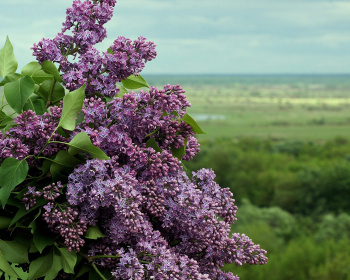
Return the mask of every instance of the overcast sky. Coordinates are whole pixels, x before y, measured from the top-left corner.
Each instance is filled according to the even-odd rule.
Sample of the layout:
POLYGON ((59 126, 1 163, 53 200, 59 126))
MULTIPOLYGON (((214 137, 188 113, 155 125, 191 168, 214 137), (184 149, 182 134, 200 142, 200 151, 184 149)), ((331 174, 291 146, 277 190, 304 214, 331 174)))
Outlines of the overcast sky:
MULTIPOLYGON (((147 64, 144 73, 182 74, 193 73, 219 74, 260 73, 350 73, 350 1, 294 0, 200 0, 119 0, 116 6, 113 19, 106 25, 108 37, 98 48, 105 51, 117 36, 121 35, 134 39, 141 35, 157 43, 158 57, 147 64)), ((15 47, 15 52, 21 67, 33 59, 30 48, 34 42, 38 42, 42 37, 53 38, 60 29, 65 17, 65 9, 72 4, 72 0, 0 0, 1 5, 0 26, 0 48, 4 44, 7 34, 15 47)))

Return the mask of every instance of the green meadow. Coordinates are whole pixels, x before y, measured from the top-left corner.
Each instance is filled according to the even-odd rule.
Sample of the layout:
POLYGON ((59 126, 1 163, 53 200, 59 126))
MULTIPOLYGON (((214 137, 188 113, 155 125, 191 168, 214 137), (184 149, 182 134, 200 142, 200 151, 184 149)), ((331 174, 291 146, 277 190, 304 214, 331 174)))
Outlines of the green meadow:
POLYGON ((266 75, 238 76, 192 76, 152 77, 146 77, 150 84, 155 84, 161 87, 162 83, 182 84, 192 105, 189 112, 200 124, 207 134, 198 136, 204 139, 222 137, 237 138, 249 136, 253 137, 268 138, 279 140, 286 139, 311 140, 328 140, 338 136, 350 137, 350 77, 338 75, 300 76, 266 75))

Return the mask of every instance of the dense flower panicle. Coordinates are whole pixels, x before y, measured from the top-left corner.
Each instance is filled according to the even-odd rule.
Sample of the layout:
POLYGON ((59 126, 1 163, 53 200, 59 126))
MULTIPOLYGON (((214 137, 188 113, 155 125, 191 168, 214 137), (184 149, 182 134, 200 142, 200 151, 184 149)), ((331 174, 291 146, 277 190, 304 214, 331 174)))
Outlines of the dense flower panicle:
POLYGON ((36 187, 33 187, 29 186, 28 189, 27 193, 25 193, 23 199, 22 198, 22 203, 24 203, 26 210, 28 210, 36 205, 37 199, 38 198, 42 196, 42 191, 36 190, 36 187))
MULTIPOLYGON (((236 275, 221 270, 225 263, 246 264, 263 264, 267 262, 266 251, 243 234, 230 232, 236 218, 237 207, 229 188, 222 188, 214 181, 215 175, 212 170, 202 169, 193 173, 191 178, 185 173, 181 160, 191 160, 200 150, 191 122, 186 114, 189 103, 181 86, 168 84, 161 88, 151 87, 147 90, 133 91, 118 97, 119 90, 117 83, 132 75, 139 75, 146 63, 156 57, 155 44, 141 37, 133 41, 122 36, 118 37, 106 52, 100 52, 94 46, 108 36, 104 26, 112 17, 116 0, 74 0, 72 7, 67 10, 62 30, 54 39, 43 39, 32 48, 39 63, 49 60, 58 64, 66 88, 72 91, 85 84, 86 97, 74 131, 57 130, 62 112, 62 105, 50 107, 50 111, 40 115, 30 110, 21 113, 14 120, 15 125, 9 128, 5 134, 0 134, 0 164, 9 156, 20 160, 26 158, 30 165, 28 174, 36 179, 25 183, 22 202, 27 210, 44 204, 42 217, 49 228, 70 251, 83 249, 98 268, 109 269, 114 279, 195 280, 240 280, 236 275), (93 144, 109 156, 109 160, 92 159, 88 152, 74 155, 74 149, 68 150, 67 158, 75 157, 81 161, 67 177, 63 177, 62 183, 49 172, 41 174, 44 168, 35 170, 40 164, 41 159, 38 155, 53 159, 58 152, 68 148, 67 143, 80 132, 85 132, 93 144), (86 242, 84 235, 89 227, 98 228, 102 233, 102 237, 86 242)), ((58 279, 65 279, 66 273, 60 272, 58 279)))
POLYGON ((80 248, 84 246, 85 242, 82 236, 87 230, 87 221, 80 217, 79 213, 77 209, 61 205, 60 207, 55 207, 55 204, 53 202, 49 202, 44 208, 46 212, 42 215, 44 219, 48 225, 49 229, 50 229, 54 232, 59 233, 64 239, 64 243, 70 251, 75 250, 80 252, 80 248))
POLYGON ((83 2, 79 0, 74 0, 72 7, 67 9, 66 15, 66 20, 63 24, 62 33, 67 31, 71 31, 73 35, 73 41, 79 48, 80 53, 84 52, 88 47, 102 41, 107 35, 106 29, 102 26, 110 20, 113 14, 113 6, 103 2, 99 3, 93 2, 88 0, 83 2))
MULTIPOLYGON (((27 153, 32 155, 36 155, 43 149, 42 154, 45 156, 56 154, 61 150, 66 148, 64 144, 52 143, 44 147, 46 143, 52 135, 51 140, 66 142, 67 139, 57 133, 51 134, 54 132, 58 124, 60 116, 61 116, 62 108, 55 106, 50 108, 50 113, 45 113, 42 115, 38 115, 31 110, 25 111, 19 115, 14 119, 16 126, 10 128, 6 133, 6 137, 10 139, 17 139, 11 141, 16 143, 19 141, 26 144, 21 146, 15 146, 21 148, 15 151, 22 153, 27 153)), ((16 156, 20 159, 22 156, 16 156)), ((5 144, 7 141, 3 140, 5 144)), ((0 148, 2 143, 0 142, 0 148)))
POLYGON ((49 202, 53 202, 61 195, 60 192, 62 190, 63 186, 60 181, 59 182, 50 184, 46 186, 41 189, 34 187, 29 186, 27 191, 24 195, 23 200, 22 198, 22 203, 24 203, 27 210, 35 206, 37 198, 42 197, 47 201, 49 202))
MULTIPOLYGON (((230 225, 235 219, 237 208, 228 189, 222 189, 213 181, 215 176, 212 171, 203 169, 193 174, 193 181, 190 181, 181 169, 177 160, 165 151, 161 153, 148 153, 146 166, 137 168, 137 173, 126 164, 122 167, 118 163, 118 157, 108 161, 91 160, 77 168, 69 177, 67 188, 67 198, 69 203, 81 209, 80 217, 92 224, 99 223, 106 236, 104 242, 112 244, 116 250, 108 253, 113 255, 118 254, 116 249, 122 249, 125 244, 129 250, 126 255, 130 257, 127 268, 123 266, 123 262, 114 260, 104 260, 105 263, 116 267, 113 273, 117 279, 121 279, 130 273, 138 273, 143 280, 142 275, 159 275, 158 279, 188 279, 181 276, 185 272, 174 264, 181 257, 188 257, 190 262, 198 262, 198 275, 192 279, 220 279, 219 276, 226 275, 224 279, 239 279, 231 274, 222 274, 219 268, 228 262, 235 262, 238 266, 244 263, 261 264, 266 262, 265 251, 253 243, 247 236, 235 234, 230 238, 230 225), (149 257, 133 259, 133 252, 139 252, 142 243, 147 249, 149 257), (157 236, 155 240, 146 242, 148 236, 157 236), (220 216, 223 220, 219 221, 216 216, 220 216), (149 262, 145 267, 144 262, 149 262), (139 240, 136 245, 135 240, 139 240), (157 268, 158 272, 153 271, 157 268)), ((90 254, 95 254, 99 248, 93 246, 90 254)))
POLYGON ((99 92, 104 95, 113 97, 120 91, 115 84, 133 74, 137 75, 144 67, 146 62, 151 60, 156 56, 155 45, 151 42, 146 42, 145 38, 141 37, 137 40, 133 41, 124 37, 118 37, 111 47, 109 52, 105 52, 101 55, 98 50, 91 45, 87 47, 85 52, 79 55, 77 63, 68 64, 69 67, 63 67, 62 70, 64 71, 63 78, 66 83, 66 87, 71 90, 74 90, 87 82, 86 93, 92 93, 99 92))
POLYGON ((186 145, 186 151, 185 155, 183 155, 182 159, 186 161, 189 161, 194 158, 194 156, 200 152, 200 145, 197 140, 194 136, 189 136, 186 145))
POLYGON ((86 83, 86 93, 93 93, 98 92, 106 96, 113 97, 118 94, 119 90, 115 83, 121 81, 133 74, 138 75, 144 67, 146 62, 150 61, 156 57, 155 44, 141 37, 133 41, 122 36, 118 37, 113 43, 109 50, 101 54, 93 46, 103 40, 107 35, 104 25, 111 19, 116 0, 95 1, 87 0, 85 1, 75 0, 71 8, 68 8, 66 12, 66 20, 63 24, 62 31, 53 40, 43 38, 38 44, 34 44, 32 50, 39 63, 48 60, 59 63, 65 85, 70 90, 74 90, 86 83))
POLYGON ((156 53, 155 49, 156 45, 152 42, 147 42, 144 37, 140 37, 136 40, 132 41, 120 35, 113 43, 110 48, 111 52, 104 53, 107 63, 106 67, 116 79, 123 80, 132 74, 138 75, 145 66, 145 62, 150 61, 156 57, 156 53))
POLYGON ((99 98, 90 98, 85 100, 83 111, 85 122, 78 126, 77 131, 82 131, 87 133, 94 144, 103 150, 110 156, 118 155, 120 159, 126 162, 135 162, 134 157, 142 157, 139 149, 144 147, 148 134, 150 138, 154 138, 161 149, 170 153, 173 148, 180 148, 185 146, 186 153, 183 157, 184 160, 190 160, 200 151, 197 139, 193 137, 194 133, 192 127, 181 120, 181 116, 185 115, 186 108, 191 105, 184 97, 182 88, 179 85, 175 86, 166 85, 162 91, 152 87, 149 92, 143 91, 124 94, 122 98, 117 97, 110 102, 106 104, 99 98))
POLYGON ((59 47, 57 45, 54 40, 48 39, 43 38, 38 44, 34 44, 33 48, 33 54, 37 59, 39 63, 41 63, 46 60, 48 60, 54 62, 60 63, 64 58, 59 47))
POLYGON ((6 138, 6 136, 1 134, 1 131, 0 134, 0 162, 9 157, 13 157, 19 160, 25 159, 24 158, 29 155, 29 148, 27 145, 23 144, 21 140, 16 138, 6 138))

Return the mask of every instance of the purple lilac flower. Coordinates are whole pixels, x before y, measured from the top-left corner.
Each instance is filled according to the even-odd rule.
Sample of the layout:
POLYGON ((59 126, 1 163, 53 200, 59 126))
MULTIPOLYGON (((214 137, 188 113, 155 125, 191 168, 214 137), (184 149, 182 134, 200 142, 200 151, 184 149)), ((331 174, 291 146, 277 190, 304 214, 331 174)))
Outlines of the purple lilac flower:
POLYGON ((65 85, 70 90, 74 90, 86 83, 86 94, 98 92, 106 96, 114 97, 120 91, 115 84, 133 74, 138 75, 144 67, 146 62, 150 61, 156 57, 155 44, 141 37, 133 41, 122 36, 118 37, 113 43, 108 52, 100 54, 98 50, 94 48, 94 45, 100 42, 108 36, 104 24, 111 19, 116 1, 114 0, 95 1, 87 0, 85 1, 75 0, 71 8, 68 8, 66 12, 66 19, 63 25, 62 31, 53 39, 47 39, 43 38, 38 44, 34 44, 33 48, 33 54, 37 59, 39 63, 48 60, 59 63, 65 85))
MULTIPOLYGON (((44 148, 44 146, 57 127, 62 110, 59 106, 50 107, 50 113, 45 113, 42 115, 38 115, 31 110, 25 111, 19 115, 14 119, 16 126, 10 128, 6 134, 7 139, 18 139, 16 140, 6 140, 9 141, 19 141, 26 144, 25 145, 19 146, 22 153, 36 155, 43 149, 42 153, 45 156, 55 155, 59 151, 66 148, 64 144, 51 143, 44 148)), ((66 142, 67 139, 57 133, 54 133, 50 140, 66 142)))
POLYGON ((53 202, 49 202, 46 207, 43 208, 47 211, 43 215, 44 219, 48 225, 49 229, 50 229, 54 232, 59 233, 64 239, 64 243, 71 252, 73 250, 80 251, 81 246, 82 248, 85 242, 82 236, 87 230, 87 221, 80 217, 77 209, 70 207, 62 205, 57 208, 53 202))
POLYGON ((181 86, 174 86, 166 85, 161 91, 156 88, 151 88, 150 92, 142 91, 135 93, 124 94, 122 98, 118 97, 106 104, 99 99, 93 98, 86 99, 83 111, 86 121, 78 126, 77 131, 82 131, 87 133, 92 140, 93 144, 105 151, 110 156, 118 156, 125 159, 125 162, 136 162, 133 159, 137 154, 142 157, 138 148, 144 148, 148 133, 152 134, 152 138, 156 140, 160 148, 171 153, 172 147, 177 148, 183 147, 187 137, 186 154, 183 159, 188 160, 194 157, 199 151, 199 146, 191 126, 186 124, 181 120, 181 116, 184 116, 186 108, 191 105, 185 100, 181 86))
MULTIPOLYGON (((265 251, 244 235, 235 234, 230 238, 230 225, 234 222, 237 208, 228 189, 222 189, 213 181, 215 176, 212 171, 203 169, 193 174, 193 182, 181 171, 177 160, 165 151, 161 153, 148 153, 147 165, 140 167, 136 173, 126 165, 120 167, 118 157, 108 161, 92 160, 78 167, 69 177, 67 188, 67 198, 69 203, 81 209, 80 217, 94 225, 98 222, 106 236, 104 242, 111 243, 116 249, 109 254, 119 254, 126 244, 129 249, 125 255, 127 260, 112 261, 103 260, 114 268, 113 272, 117 280, 130 273, 137 275, 159 275, 154 279, 187 279, 179 277, 186 272, 175 264, 181 258, 189 258, 189 262, 198 263, 198 269, 193 279, 218 279, 224 275, 230 279, 238 279, 231 274, 224 274, 218 269, 228 262, 235 262, 238 266, 244 263, 261 264, 266 262, 265 251), (134 252, 144 252, 148 252, 146 257, 139 256, 135 258, 134 252), (155 240, 150 240, 148 236, 155 236, 155 240), (216 216, 220 216, 224 220, 218 220, 216 216)), ((90 254, 95 254, 99 249, 93 246, 90 254)), ((194 273, 192 269, 189 273, 194 273)))
MULTIPOLYGON (((72 8, 68 8, 62 30, 54 39, 44 39, 33 46, 33 53, 41 64, 45 59, 58 63, 66 88, 73 91, 85 83, 87 96, 81 113, 84 119, 67 139, 55 132, 51 140, 66 142, 79 132, 86 132, 94 145, 102 149, 111 159, 107 160, 89 160, 77 166, 68 178, 66 195, 67 203, 60 204, 63 185, 59 182, 42 187, 30 187, 22 200, 28 209, 34 206, 37 197, 43 197, 47 202, 43 216, 50 229, 60 235, 69 250, 80 250, 83 246, 87 246, 89 256, 103 255, 114 256, 93 260, 98 267, 110 269, 114 279, 193 279, 240 280, 237 276, 220 270, 225 263, 246 264, 263 264, 267 262, 266 252, 244 235, 236 233, 230 235, 231 226, 236 219, 237 208, 231 192, 215 183, 215 173, 211 170, 203 169, 193 173, 191 180, 183 170, 180 161, 171 154, 174 149, 186 148, 181 160, 191 160, 199 151, 199 145, 191 126, 182 120, 191 104, 187 101, 181 86, 166 85, 161 89, 150 87, 149 91, 131 92, 117 98, 118 90, 117 83, 133 74, 138 75, 147 63, 156 57, 155 44, 141 37, 133 41, 122 36, 118 37, 106 52, 99 52, 94 46, 108 36, 104 24, 111 19, 116 0, 74 0, 72 8), (89 225, 99 227, 105 236, 85 244, 83 235, 89 225), (106 104, 101 98, 93 97, 97 93, 114 98, 106 104), (161 149, 148 147, 151 139, 161 149)), ((52 107, 50 112, 40 116, 31 111, 20 114, 15 120, 16 126, 10 129, 6 135, 0 135, 0 157, 11 156, 21 159, 30 154, 36 155, 42 150, 43 155, 50 156, 65 148, 59 144, 44 145, 56 128, 62 111, 61 107, 52 107)))
POLYGON ((21 140, 17 138, 6 138, 6 136, 1 134, 1 131, 0 134, 0 162, 2 162, 2 159, 6 159, 8 157, 12 157, 17 159, 20 160, 24 159, 25 157, 29 155, 29 147, 25 144, 23 144, 21 140))

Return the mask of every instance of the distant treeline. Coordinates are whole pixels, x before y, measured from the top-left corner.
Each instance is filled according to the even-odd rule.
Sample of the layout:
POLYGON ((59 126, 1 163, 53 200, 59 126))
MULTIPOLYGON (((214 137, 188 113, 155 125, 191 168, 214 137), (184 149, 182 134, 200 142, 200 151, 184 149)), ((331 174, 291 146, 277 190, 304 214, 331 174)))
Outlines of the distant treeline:
POLYGON ((202 151, 195 157, 194 161, 186 163, 189 172, 204 167, 212 167, 217 175, 216 181, 223 187, 230 187, 238 204, 237 221, 232 227, 232 232, 240 232, 246 234, 268 251, 269 263, 263 266, 243 266, 227 265, 226 269, 238 274, 241 280, 288 280, 292 279, 301 280, 324 280, 335 279, 350 280, 350 203, 350 139, 339 138, 323 143, 292 141, 278 142, 253 138, 243 138, 237 141, 222 139, 214 141, 201 141, 202 151))
POLYGON ((223 187, 229 187, 235 196, 237 202, 239 205, 244 197, 256 206, 263 207, 277 206, 293 214, 312 215, 318 215, 326 213, 333 213, 350 212, 350 140, 345 138, 339 138, 320 144, 309 142, 294 141, 290 142, 277 142, 252 138, 244 138, 237 141, 229 139, 221 139, 213 141, 201 141, 201 151, 192 162, 186 163, 189 172, 205 167, 213 169, 217 176, 217 182, 223 187))

